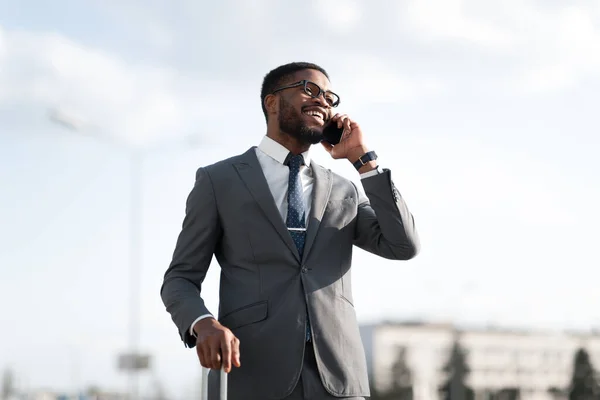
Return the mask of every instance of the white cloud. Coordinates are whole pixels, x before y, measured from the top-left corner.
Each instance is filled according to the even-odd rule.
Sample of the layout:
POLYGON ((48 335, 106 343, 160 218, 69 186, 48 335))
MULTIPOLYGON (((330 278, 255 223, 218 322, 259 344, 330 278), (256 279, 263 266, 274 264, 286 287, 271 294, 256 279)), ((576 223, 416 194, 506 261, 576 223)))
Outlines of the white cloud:
MULTIPOLYGON (((490 224, 499 224, 502 229, 513 229, 515 223, 523 229, 535 229, 568 227, 576 223, 583 214, 560 193, 558 187, 564 188, 568 177, 553 165, 542 161, 516 148, 511 150, 495 148, 493 144, 471 139, 445 139, 437 137, 433 139, 417 139, 403 146, 418 149, 427 149, 426 153, 422 151, 415 151, 414 158, 403 160, 406 164, 416 166, 420 188, 423 197, 420 201, 430 202, 430 199, 441 199, 435 208, 437 212, 460 216, 470 214, 474 217, 462 222, 480 228, 490 224)), ((573 185, 569 188, 574 193, 582 193, 583 188, 573 185)), ((488 229, 484 230, 491 234, 493 230, 488 229)))
POLYGON ((168 19, 168 10, 173 8, 169 3, 160 4, 159 2, 153 3, 122 0, 92 0, 90 8, 97 7, 110 18, 115 25, 120 26, 135 27, 135 29, 128 31, 129 35, 141 38, 164 50, 175 43, 176 39, 174 30, 168 19))
POLYGON ((323 1, 313 0, 312 5, 314 11, 322 21, 323 26, 339 34, 346 34, 352 31, 358 24, 361 20, 361 16, 363 12, 361 5, 357 0, 331 0, 323 1))
POLYGON ((553 14, 538 15, 533 24, 536 28, 537 32, 529 38, 523 36, 522 41, 531 47, 529 65, 520 78, 516 80, 515 86, 518 90, 528 93, 537 93, 558 90, 570 87, 588 76, 597 76, 600 68, 600 30, 594 26, 593 17, 600 18, 600 13, 580 7, 571 6, 560 9, 553 14))
POLYGON ((539 93, 567 88, 575 84, 577 80, 573 70, 563 63, 553 64, 549 64, 532 67, 522 73, 523 74, 510 85, 510 89, 526 93, 539 93))
POLYGON ((6 45, 6 40, 5 33, 1 25, 0 28, 0 60, 3 60, 6 55, 6 50, 7 52, 6 45))
POLYGON ((341 59, 341 66, 347 65, 347 68, 340 68, 335 78, 336 84, 339 82, 345 89, 342 101, 355 106, 359 105, 385 103, 395 103, 439 94, 444 88, 441 82, 429 76, 420 76, 416 74, 409 76, 395 69, 385 58, 372 56, 367 53, 356 53, 341 59))
POLYGON ((510 91, 522 93, 550 92, 571 87, 589 76, 598 76, 600 69, 600 28, 593 22, 600 17, 600 8, 592 2, 581 2, 577 5, 566 4, 555 7, 542 6, 541 2, 514 0, 499 2, 468 2, 464 0, 434 0, 430 1, 410 0, 399 7, 400 18, 399 29, 421 41, 443 43, 450 46, 467 47, 485 54, 495 54, 501 63, 511 60, 506 69, 517 69, 505 83, 510 91))
POLYGON ((162 137, 195 134, 208 121, 221 118, 229 112, 225 107, 220 107, 213 95, 218 91, 226 96, 232 89, 218 82, 203 80, 179 74, 177 70, 170 68, 128 64, 112 54, 83 46, 61 35, 50 33, 37 33, 13 31, 0 31, 0 86, 0 104, 23 104, 30 108, 33 104, 40 108, 56 108, 78 116, 87 122, 86 129, 96 134, 125 138, 129 141, 138 144, 150 142, 162 137))
POLYGON ((470 42, 487 47, 499 47, 504 48, 512 43, 512 37, 511 33, 491 22, 478 18, 466 13, 466 0, 438 0, 424 1, 414 0, 402 4, 400 11, 401 15, 400 27, 427 40, 446 39, 452 39, 470 42))

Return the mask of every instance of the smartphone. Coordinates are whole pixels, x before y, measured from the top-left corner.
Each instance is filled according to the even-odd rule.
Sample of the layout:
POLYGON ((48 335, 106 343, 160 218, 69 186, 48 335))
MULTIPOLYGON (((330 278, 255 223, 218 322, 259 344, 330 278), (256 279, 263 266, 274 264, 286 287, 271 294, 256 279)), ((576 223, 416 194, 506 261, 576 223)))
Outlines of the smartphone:
POLYGON ((341 139, 343 132, 343 127, 338 129, 337 125, 337 121, 330 120, 324 128, 323 131, 323 140, 333 145, 335 145, 339 143, 341 139))

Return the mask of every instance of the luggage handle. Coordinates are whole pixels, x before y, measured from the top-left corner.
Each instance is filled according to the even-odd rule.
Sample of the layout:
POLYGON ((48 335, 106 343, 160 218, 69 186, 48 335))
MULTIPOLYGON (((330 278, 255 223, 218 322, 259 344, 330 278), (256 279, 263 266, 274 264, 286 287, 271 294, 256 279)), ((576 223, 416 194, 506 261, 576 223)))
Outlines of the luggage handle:
MULTIPOLYGON (((220 389, 219 400, 227 400, 227 374, 223 367, 220 370, 220 389)), ((208 400, 208 376, 210 369, 202 367, 202 381, 201 400, 208 400)))

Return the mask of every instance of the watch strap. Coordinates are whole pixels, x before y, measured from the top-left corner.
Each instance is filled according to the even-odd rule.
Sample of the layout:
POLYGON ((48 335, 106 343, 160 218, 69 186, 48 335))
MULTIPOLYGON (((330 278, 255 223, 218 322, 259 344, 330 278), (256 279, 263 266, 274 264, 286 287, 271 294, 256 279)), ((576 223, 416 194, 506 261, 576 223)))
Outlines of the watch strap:
POLYGON ((373 151, 369 151, 360 157, 357 161, 353 163, 354 167, 358 170, 363 166, 369 162, 377 159, 377 154, 373 151))

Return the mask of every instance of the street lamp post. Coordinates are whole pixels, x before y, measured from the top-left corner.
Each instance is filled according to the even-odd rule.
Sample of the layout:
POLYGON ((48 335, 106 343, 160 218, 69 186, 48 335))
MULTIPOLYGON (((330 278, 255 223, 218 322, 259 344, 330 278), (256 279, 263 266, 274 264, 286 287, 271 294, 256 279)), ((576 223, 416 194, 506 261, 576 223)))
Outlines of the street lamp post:
MULTIPOLYGON (((142 184, 141 180, 142 176, 143 156, 141 152, 135 150, 130 152, 130 238, 129 258, 130 264, 129 273, 130 297, 129 301, 130 307, 129 314, 129 347, 135 356, 140 352, 138 350, 140 338, 141 313, 140 290, 141 267, 142 219, 142 184)), ((138 370, 132 367, 129 371, 129 389, 131 394, 132 400, 137 400, 139 395, 139 381, 138 370)))
MULTIPOLYGON (((119 367, 127 371, 130 400, 137 400, 139 396, 139 371, 148 368, 149 356, 144 356, 139 352, 141 317, 141 308, 140 295, 142 268, 142 208, 143 202, 142 189, 142 172, 145 156, 145 152, 141 149, 126 147, 129 160, 130 174, 129 225, 129 289, 128 348, 130 353, 122 355, 119 359, 119 367)), ((84 133, 83 124, 78 120, 58 110, 51 110, 49 116, 50 121, 54 123, 77 133, 84 133)), ((200 141, 191 141, 189 137, 187 144, 199 145, 200 141)), ((95 134, 96 139, 108 139, 100 135, 95 134)))

